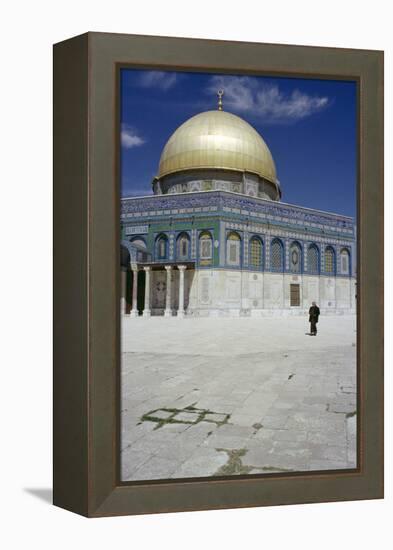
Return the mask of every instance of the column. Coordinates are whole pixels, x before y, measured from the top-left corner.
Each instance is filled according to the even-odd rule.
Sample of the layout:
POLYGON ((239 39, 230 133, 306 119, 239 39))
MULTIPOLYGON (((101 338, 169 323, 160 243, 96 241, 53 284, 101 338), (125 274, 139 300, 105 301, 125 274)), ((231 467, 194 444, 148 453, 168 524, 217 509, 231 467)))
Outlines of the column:
POLYGON ((172 316, 171 301, 171 276, 172 266, 165 266, 165 269, 167 273, 166 280, 166 302, 164 316, 168 317, 172 316))
POLYGON ((151 315, 150 302, 150 278, 151 268, 150 266, 146 266, 143 268, 145 272, 145 299, 144 304, 143 317, 150 317, 151 315))
POLYGON ((135 267, 132 268, 133 278, 132 299, 132 308, 130 312, 131 317, 138 317, 137 300, 138 275, 138 269, 135 267))
POLYGON ((186 265, 178 265, 179 275, 179 292, 178 309, 177 316, 182 319, 185 315, 184 304, 184 274, 186 269, 186 265))
POLYGON ((127 290, 127 272, 122 270, 121 269, 120 278, 120 308, 121 314, 126 314, 127 312, 127 304, 126 300, 127 290))

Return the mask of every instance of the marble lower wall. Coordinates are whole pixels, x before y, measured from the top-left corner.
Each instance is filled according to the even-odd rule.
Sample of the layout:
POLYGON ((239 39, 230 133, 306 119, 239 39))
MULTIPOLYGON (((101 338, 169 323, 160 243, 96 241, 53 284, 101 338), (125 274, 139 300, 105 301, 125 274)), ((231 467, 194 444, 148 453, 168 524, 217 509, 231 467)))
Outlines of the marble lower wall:
MULTIPOLYGON (((185 275, 185 307, 188 316, 253 316, 305 314, 313 301, 317 302, 323 314, 356 313, 356 280, 352 278, 267 273, 232 270, 186 270, 185 275), (291 284, 298 285, 299 306, 291 305, 291 284)), ((152 272, 152 314, 162 314, 165 306, 166 284, 166 272, 152 272)), ((173 270, 171 276, 171 306, 175 313, 178 306, 179 290, 179 271, 173 270)))

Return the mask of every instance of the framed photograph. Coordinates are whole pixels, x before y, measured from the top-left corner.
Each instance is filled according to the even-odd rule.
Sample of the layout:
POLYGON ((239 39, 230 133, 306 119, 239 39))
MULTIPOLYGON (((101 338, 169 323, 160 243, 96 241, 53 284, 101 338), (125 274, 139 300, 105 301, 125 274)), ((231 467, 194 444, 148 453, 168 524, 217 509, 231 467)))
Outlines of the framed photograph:
POLYGON ((96 33, 87 33, 54 46, 54 504, 89 517, 364 499, 383 498, 383 52, 96 33))

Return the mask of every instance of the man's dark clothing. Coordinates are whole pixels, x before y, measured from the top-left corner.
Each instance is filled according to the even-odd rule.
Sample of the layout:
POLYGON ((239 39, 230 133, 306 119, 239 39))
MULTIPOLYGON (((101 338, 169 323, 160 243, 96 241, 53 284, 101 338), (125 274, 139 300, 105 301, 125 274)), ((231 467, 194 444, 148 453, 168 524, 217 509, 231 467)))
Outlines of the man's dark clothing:
POLYGON ((317 325, 320 313, 320 309, 316 306, 311 306, 309 310, 309 321, 311 325, 310 333, 313 335, 317 335, 317 329, 316 325, 317 325))

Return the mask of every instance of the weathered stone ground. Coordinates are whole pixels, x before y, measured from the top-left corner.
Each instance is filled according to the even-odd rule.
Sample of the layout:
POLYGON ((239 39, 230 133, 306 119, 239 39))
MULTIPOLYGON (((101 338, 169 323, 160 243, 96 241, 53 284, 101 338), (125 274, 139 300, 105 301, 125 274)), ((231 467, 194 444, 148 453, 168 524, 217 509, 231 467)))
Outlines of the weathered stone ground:
POLYGON ((352 468, 356 466, 356 324, 354 316, 320 317, 318 337, 308 336, 309 326, 305 317, 246 319, 203 319, 149 318, 126 319, 122 323, 122 344, 121 463, 123 480, 141 480, 352 468))

